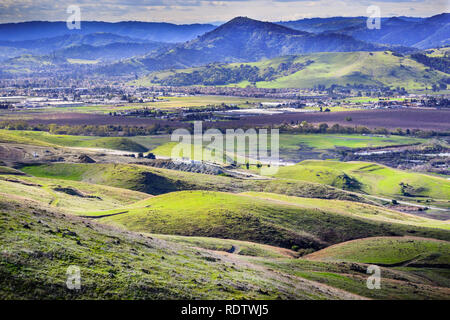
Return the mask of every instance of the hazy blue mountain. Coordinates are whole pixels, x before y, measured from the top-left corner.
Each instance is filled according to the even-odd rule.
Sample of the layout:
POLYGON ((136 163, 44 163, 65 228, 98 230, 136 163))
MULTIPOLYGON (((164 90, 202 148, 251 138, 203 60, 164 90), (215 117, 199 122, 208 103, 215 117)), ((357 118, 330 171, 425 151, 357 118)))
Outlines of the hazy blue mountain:
POLYGON ((427 18, 403 17, 382 18, 380 29, 368 29, 366 25, 367 17, 344 17, 322 18, 304 19, 295 21, 279 22, 278 24, 303 31, 314 32, 334 32, 348 35, 360 40, 374 43, 412 47, 423 49, 442 46, 450 44, 450 16, 447 12, 427 18))
POLYGON ((341 34, 314 34, 296 30, 268 22, 263 22, 243 17, 238 17, 195 39, 177 46, 171 50, 159 55, 151 55, 141 60, 148 70, 154 70, 172 68, 179 68, 203 65, 213 62, 233 62, 256 61, 267 58, 268 59, 283 55, 317 52, 358 51, 381 50, 382 47, 356 40, 349 36, 341 34))
POLYGON ((85 44, 72 46, 59 50, 53 52, 52 55, 63 58, 96 60, 109 61, 113 61, 138 56, 142 56, 151 53, 155 54, 162 51, 168 50, 172 45, 158 42, 138 43, 121 43, 112 43, 101 46, 94 46, 85 44))
POLYGON ((18 41, 25 40, 32 40, 67 35, 84 35, 101 32, 107 33, 111 33, 122 36, 162 42, 182 42, 190 40, 202 34, 215 28, 215 26, 210 24, 187 24, 179 25, 168 23, 130 21, 113 23, 110 22, 82 21, 80 30, 69 30, 64 22, 31 21, 31 22, 14 23, 0 24, 0 40, 18 41))
POLYGON ((113 60, 146 54, 157 49, 163 48, 167 49, 170 45, 165 43, 122 36, 109 33, 94 33, 85 35, 80 34, 59 36, 55 37, 32 40, 12 41, 0 41, 0 47, 3 48, 0 57, 4 59, 16 57, 20 55, 27 54, 39 55, 54 54, 66 58, 90 59, 113 60))
POLYGON ((359 27, 364 24, 365 25, 367 18, 365 17, 332 17, 328 18, 311 18, 303 19, 292 21, 281 21, 276 23, 293 29, 314 33, 319 33, 333 31, 337 31, 354 27, 359 27))
POLYGON ((20 48, 24 49, 35 50, 42 53, 47 53, 59 49, 75 45, 91 45, 96 46, 105 45, 113 43, 144 43, 149 41, 141 39, 126 37, 109 33, 97 32, 99 33, 87 34, 88 35, 76 34, 59 36, 48 38, 44 38, 31 40, 11 41, 6 41, 4 40, 0 41, 1 46, 20 48))

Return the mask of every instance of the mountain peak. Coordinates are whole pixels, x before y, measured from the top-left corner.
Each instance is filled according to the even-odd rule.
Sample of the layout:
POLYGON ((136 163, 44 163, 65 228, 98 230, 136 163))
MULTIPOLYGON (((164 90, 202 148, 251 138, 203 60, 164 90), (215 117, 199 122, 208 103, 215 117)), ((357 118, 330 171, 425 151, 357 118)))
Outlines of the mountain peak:
POLYGON ((260 21, 249 18, 245 16, 237 16, 226 23, 232 23, 236 24, 243 23, 262 22, 260 21))
POLYGON ((442 23, 450 23, 450 13, 442 13, 430 17, 426 19, 428 21, 442 23))
POLYGON ((228 31, 235 32, 237 31, 242 32, 246 31, 257 32, 261 31, 270 32, 299 35, 308 33, 302 31, 296 30, 283 26, 270 22, 266 22, 252 19, 247 17, 239 16, 234 18, 220 26, 216 29, 209 33, 223 32, 228 31))

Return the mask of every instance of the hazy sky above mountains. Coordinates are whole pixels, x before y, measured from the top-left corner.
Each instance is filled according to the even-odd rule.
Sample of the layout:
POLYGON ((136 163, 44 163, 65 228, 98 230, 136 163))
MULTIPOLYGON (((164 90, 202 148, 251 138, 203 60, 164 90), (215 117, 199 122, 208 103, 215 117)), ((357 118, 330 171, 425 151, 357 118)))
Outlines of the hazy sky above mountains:
POLYGON ((367 6, 376 5, 380 7, 382 16, 404 15, 409 16, 429 16, 445 12, 449 12, 450 0, 340 0, 224 0, 220 1, 206 0, 68 0, 0 0, 0 23, 36 20, 65 21, 69 15, 66 11, 69 5, 78 5, 81 9, 81 20, 92 21, 127 21, 131 20, 148 21, 158 21, 178 23, 213 22, 226 21, 236 16, 247 16, 254 19, 270 21, 291 20, 314 17, 347 16, 367 16, 367 6))

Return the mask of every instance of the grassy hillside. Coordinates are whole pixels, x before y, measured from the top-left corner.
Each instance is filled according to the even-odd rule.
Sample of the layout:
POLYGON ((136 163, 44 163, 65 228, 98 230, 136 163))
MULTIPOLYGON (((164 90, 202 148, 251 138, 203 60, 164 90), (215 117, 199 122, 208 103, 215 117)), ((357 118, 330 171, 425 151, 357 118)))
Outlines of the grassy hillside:
POLYGON ((315 62, 303 70, 289 76, 280 78, 274 81, 258 83, 257 85, 261 87, 311 87, 321 84, 328 86, 333 84, 344 85, 348 83, 355 84, 378 85, 392 87, 404 87, 408 89, 415 89, 428 87, 430 83, 438 82, 447 76, 445 74, 437 71, 426 71, 427 67, 407 57, 398 57, 389 52, 354 52, 352 53, 320 53, 307 57, 299 58, 299 62, 305 60, 305 58, 311 59, 315 62))
POLYGON ((0 277, 2 281, 0 292, 0 299, 260 299, 300 299, 304 298, 329 299, 343 297, 342 292, 324 292, 319 285, 307 285, 290 277, 251 267, 201 249, 194 249, 142 235, 125 232, 89 221, 69 216, 64 216, 34 202, 0 196, 0 209, 2 220, 0 227, 0 241, 3 253, 0 258, 0 277), (66 286, 67 268, 72 265, 79 266, 81 273, 81 290, 68 290, 66 286))
POLYGON ((216 251, 226 252, 231 254, 235 254, 243 256, 273 258, 293 258, 298 256, 297 252, 291 250, 278 247, 251 242, 228 239, 224 239, 207 237, 181 236, 175 235, 151 234, 152 237, 158 238, 172 242, 179 243, 195 247, 216 251))
POLYGON ((449 225, 446 223, 407 215, 373 206, 361 206, 357 203, 343 202, 338 205, 333 201, 313 199, 305 199, 305 206, 301 198, 283 201, 281 196, 242 194, 233 194, 220 192, 190 191, 183 191, 153 197, 119 209, 89 213, 90 217, 101 216, 100 221, 123 227, 135 231, 176 235, 218 237, 262 243, 291 248, 316 249, 335 243, 368 236, 420 234, 441 239, 450 239, 449 225))
MULTIPOLYGON (((424 65, 419 63, 407 56, 397 56, 386 50, 386 52, 325 52, 294 56, 286 56, 258 62, 242 64, 243 66, 256 67, 260 77, 271 79, 264 81, 256 81, 255 86, 265 88, 310 88, 320 84, 328 86, 335 84, 344 86, 348 83, 353 85, 360 84, 394 87, 404 87, 408 89, 423 89, 443 80, 447 75, 441 71, 430 70, 424 65), (282 64, 287 67, 279 68, 282 64)), ((185 70, 179 70, 172 72, 160 72, 152 74, 146 78, 149 83, 177 83, 179 78, 189 78, 185 76, 196 72, 196 79, 203 81, 210 80, 208 66, 185 70)), ((238 68, 241 64, 228 64, 217 67, 215 72, 221 72, 225 75, 238 68)), ((246 86, 251 83, 247 80, 236 83, 231 79, 228 86, 246 86)))
POLYGON ((293 180, 276 179, 272 180, 245 180, 223 176, 194 173, 156 168, 138 165, 108 164, 82 164, 55 163, 50 164, 22 167, 23 171, 34 176, 39 177, 80 181, 122 188, 149 193, 155 195, 174 191, 189 190, 208 190, 232 192, 259 191, 278 193, 298 196, 337 199, 357 201, 365 201, 362 197, 328 186, 319 184, 293 180))
POLYGON ((439 221, 402 213, 369 204, 360 203, 338 200, 330 200, 318 199, 290 196, 278 194, 258 192, 248 192, 244 194, 254 197, 273 201, 278 203, 295 205, 307 209, 315 209, 327 211, 331 211, 338 214, 368 219, 376 221, 398 223, 410 225, 423 226, 439 228, 450 230, 450 224, 446 221, 439 221))
POLYGON ((335 245, 313 253, 307 256, 306 259, 325 261, 339 261, 358 262, 372 264, 393 266, 402 264, 410 266, 439 266, 448 268, 450 265, 450 242, 414 237, 376 237, 349 241, 335 245))
POLYGON ((450 182, 443 178, 435 177, 422 174, 403 171, 372 163, 364 162, 345 162, 308 160, 310 161, 304 161, 294 166, 285 167, 281 167, 275 176, 279 178, 288 178, 321 183, 344 189, 364 192, 368 194, 418 201, 424 201, 430 198, 437 200, 444 206, 448 206, 448 199, 450 199, 450 182))
POLYGON ((444 269, 427 270, 391 270, 383 268, 382 290, 368 290, 365 284, 367 276, 364 266, 357 263, 313 261, 286 257, 282 249, 234 240, 139 234, 110 227, 92 221, 58 213, 53 209, 22 198, 12 196, 4 197, 0 195, 0 212, 3 220, 0 226, 0 240, 3 252, 0 258, 0 276, 3 280, 0 292, 0 299, 317 299, 358 299, 364 297, 383 299, 448 299, 448 280, 444 269), (74 265, 79 267, 81 272, 81 290, 68 290, 66 286, 67 268, 74 265), (229 250, 230 244, 236 248, 235 253, 220 253, 216 250, 229 250))
POLYGON ((0 142, 7 143, 17 143, 41 146, 54 146, 75 147, 98 148, 118 150, 138 152, 144 152, 148 150, 147 148, 127 138, 117 137, 104 137, 86 136, 56 135, 46 132, 36 131, 2 130, 0 129, 0 142))
POLYGON ((253 262, 282 273, 288 274, 324 284, 363 296, 375 299, 413 299, 417 300, 430 299, 449 299, 448 292, 450 284, 450 274, 446 268, 424 268, 402 267, 391 268, 381 267, 381 289, 377 290, 368 290, 366 283, 368 276, 367 271, 367 265, 362 265, 358 263, 352 262, 327 261, 327 262, 302 259, 285 259, 276 261, 265 259, 254 259, 253 262))
POLYGON ((92 210, 105 210, 124 206, 149 197, 149 195, 145 193, 101 185, 97 185, 83 182, 54 179, 30 177, 8 172, 4 172, 0 166, 0 193, 5 196, 8 195, 21 197, 34 200, 43 204, 58 208, 67 212, 82 214, 87 211, 92 210))

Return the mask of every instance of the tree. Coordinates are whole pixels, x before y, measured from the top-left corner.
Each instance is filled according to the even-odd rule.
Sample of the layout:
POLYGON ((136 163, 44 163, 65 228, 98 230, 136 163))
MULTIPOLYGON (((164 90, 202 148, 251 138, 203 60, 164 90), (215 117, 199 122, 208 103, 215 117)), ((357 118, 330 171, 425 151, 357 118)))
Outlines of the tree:
POLYGON ((432 87, 432 91, 435 92, 439 90, 437 85, 435 84, 433 84, 432 87))
POLYGON ((328 128, 328 124, 326 123, 321 123, 319 126, 320 133, 321 132, 323 133, 326 132, 328 128))

